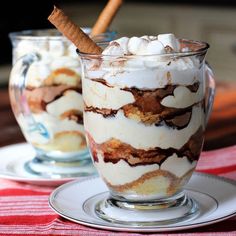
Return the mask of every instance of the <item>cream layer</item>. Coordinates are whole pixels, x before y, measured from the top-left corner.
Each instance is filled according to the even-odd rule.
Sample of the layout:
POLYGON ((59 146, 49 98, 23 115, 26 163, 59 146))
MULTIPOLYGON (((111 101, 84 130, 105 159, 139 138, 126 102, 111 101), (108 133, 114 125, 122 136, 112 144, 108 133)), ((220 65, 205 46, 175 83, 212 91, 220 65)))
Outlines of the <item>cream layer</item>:
POLYGON ((113 185, 121 185, 129 183, 134 181, 138 179, 148 172, 150 172, 161 169, 169 172, 178 177, 182 177, 190 170, 195 167, 196 163, 194 162, 191 164, 186 157, 178 158, 176 154, 171 155, 173 156, 168 157, 166 161, 162 164, 160 169, 159 164, 132 166, 132 167, 123 160, 121 160, 115 164, 108 162, 103 162, 103 157, 99 152, 97 156, 99 161, 94 163, 100 175, 108 182, 113 185))
POLYGON ((203 100, 204 96, 202 85, 200 84, 199 88, 196 93, 191 92, 187 87, 179 86, 175 89, 173 93, 174 93, 173 96, 171 95, 164 98, 161 102, 162 105, 166 107, 179 108, 185 108, 190 106, 194 104, 203 100))
POLYGON ((116 110, 127 104, 132 103, 135 101, 135 100, 131 92, 120 90, 120 88, 116 87, 109 87, 99 82, 94 81, 87 79, 83 81, 83 98, 86 105, 87 106, 91 106, 97 108, 101 108, 114 109, 116 110))
MULTIPOLYGON (((134 97, 132 93, 128 91, 121 90, 117 87, 110 87, 98 82, 91 80, 87 79, 83 81, 83 98, 85 102, 86 106, 91 106, 95 108, 104 108, 116 110, 120 108, 125 105, 133 103, 135 101, 134 97)), ((178 86, 174 91, 174 95, 165 97, 161 102, 162 105, 168 107, 181 108, 185 108, 194 104, 202 100, 204 96, 201 86, 196 93, 192 92, 187 88, 183 86, 178 86)))
POLYGON ((28 121, 24 118, 22 114, 20 114, 17 118, 18 121, 23 130, 27 140, 30 142, 39 143, 44 144, 53 139, 54 135, 63 131, 78 131, 82 133, 84 133, 84 129, 83 125, 79 124, 75 121, 73 120, 65 119, 61 120, 45 112, 38 114, 32 114, 31 126, 29 127, 28 121))
POLYGON ((63 95, 63 96, 48 104, 46 107, 47 112, 53 116, 57 116, 59 117, 64 113, 71 110, 83 111, 83 99, 81 94, 72 90, 67 90, 63 95))
POLYGON ((177 177, 181 177, 185 174, 192 169, 196 167, 197 161, 193 161, 191 164, 187 157, 179 157, 175 154, 173 154, 173 155, 167 158, 162 164, 160 169, 163 170, 165 170, 177 176, 177 177))
POLYGON ((198 129, 198 128, 204 124, 204 112, 200 105, 193 106, 191 119, 188 126, 180 130, 175 129, 167 126, 157 126, 153 125, 147 126, 143 123, 139 123, 134 120, 129 119, 125 117, 122 111, 120 111, 113 117, 108 117, 104 118, 101 114, 98 114, 94 112, 84 112, 84 123, 85 129, 92 137, 96 143, 100 144, 106 142, 112 138, 120 140, 120 141, 128 144, 135 148, 140 149, 146 149, 158 147, 164 149, 172 147, 177 149, 181 148, 198 129))

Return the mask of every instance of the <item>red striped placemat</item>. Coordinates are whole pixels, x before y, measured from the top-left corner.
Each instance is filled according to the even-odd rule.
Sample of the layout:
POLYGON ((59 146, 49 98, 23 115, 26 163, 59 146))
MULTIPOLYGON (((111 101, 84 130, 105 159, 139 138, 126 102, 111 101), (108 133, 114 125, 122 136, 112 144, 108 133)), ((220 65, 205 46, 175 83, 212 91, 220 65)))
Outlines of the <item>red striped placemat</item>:
MULTIPOLYGON (((99 230, 71 222, 55 214, 48 205, 48 198, 51 192, 54 188, 50 187, 40 186, 0 179, 0 235, 53 235, 57 235, 102 236, 125 236, 129 235, 133 236, 146 234, 144 234, 121 232, 115 232, 103 230, 99 230)), ((204 152, 202 154, 197 167, 197 171, 208 173, 215 174, 236 180, 236 146, 235 146, 212 151, 204 152)), ((236 216, 227 220, 218 223, 203 227, 175 233, 151 234, 152 235, 168 235, 179 236, 184 235, 186 236, 199 235, 203 236, 208 235, 216 236, 221 235, 225 236, 236 235, 236 216)))

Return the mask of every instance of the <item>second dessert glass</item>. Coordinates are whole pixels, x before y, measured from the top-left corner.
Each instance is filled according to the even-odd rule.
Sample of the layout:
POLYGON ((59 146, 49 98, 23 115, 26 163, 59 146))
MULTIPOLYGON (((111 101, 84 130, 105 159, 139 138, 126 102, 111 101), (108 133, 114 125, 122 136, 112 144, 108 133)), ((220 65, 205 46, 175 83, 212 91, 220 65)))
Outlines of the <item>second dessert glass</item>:
MULTIPOLYGON (((56 30, 52 29, 44 29, 40 30, 30 30, 18 32, 12 32, 9 36, 11 40, 13 48, 13 66, 10 77, 9 86, 9 91, 12 108, 17 121, 26 139, 34 148, 36 152, 35 158, 25 164, 25 168, 28 172, 37 176, 53 178, 60 178, 92 175, 96 172, 91 163, 91 158, 88 151, 84 134, 83 121, 83 106, 81 80, 81 70, 74 45, 56 30)), ((108 42, 116 37, 115 31, 109 31, 92 38, 98 42, 108 42)), ((91 32, 91 28, 83 28, 84 32, 88 34, 91 32)))
MULTIPOLYGON (((184 189, 196 167, 202 149, 205 128, 210 114, 214 96, 215 83, 211 70, 205 62, 205 57, 208 47, 207 43, 181 39, 179 41, 181 48, 181 52, 152 55, 99 55, 79 53, 83 65, 82 70, 82 81, 84 104, 84 123, 87 140, 95 166, 109 189, 109 196, 98 202, 95 207, 96 214, 103 219, 115 223, 120 223, 128 225, 142 226, 165 225, 189 220, 197 216, 199 212, 198 204, 190 197, 186 193, 184 189)), ((94 196, 94 201, 100 197, 94 196)))

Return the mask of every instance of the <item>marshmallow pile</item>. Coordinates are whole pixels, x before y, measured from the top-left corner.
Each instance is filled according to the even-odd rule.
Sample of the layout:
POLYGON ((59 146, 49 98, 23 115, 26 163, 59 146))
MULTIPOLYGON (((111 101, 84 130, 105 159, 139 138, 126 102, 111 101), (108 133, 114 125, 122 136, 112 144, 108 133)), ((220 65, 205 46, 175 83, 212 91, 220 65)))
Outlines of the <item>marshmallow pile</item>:
POLYGON ((78 58, 78 56, 76 52, 76 47, 68 41, 67 40, 62 38, 61 40, 56 40, 58 39, 52 40, 43 40, 41 41, 36 39, 34 40, 28 40, 26 39, 22 40, 16 45, 15 50, 15 55, 14 55, 16 60, 22 56, 26 54, 34 52, 39 54, 44 58, 50 57, 50 59, 55 58, 62 56, 68 56, 76 58, 78 58))
POLYGON ((163 54, 171 52, 179 52, 180 50, 180 45, 178 40, 175 36, 174 34, 160 34, 157 36, 151 36, 133 37, 129 38, 127 37, 123 37, 119 39, 112 41, 108 46, 102 53, 104 55, 125 56, 123 55, 144 55, 163 54))
POLYGON ((40 56, 40 60, 33 62, 29 68, 28 72, 26 76, 26 84, 35 87, 39 87, 43 84, 45 79, 47 79, 54 70, 61 68, 68 68, 72 70, 79 75, 81 73, 80 66, 77 53, 76 52, 76 47, 68 41, 63 39, 60 40, 26 40, 28 39, 22 40, 15 46, 14 51, 14 63, 21 57, 27 54, 32 53, 36 53, 40 56))

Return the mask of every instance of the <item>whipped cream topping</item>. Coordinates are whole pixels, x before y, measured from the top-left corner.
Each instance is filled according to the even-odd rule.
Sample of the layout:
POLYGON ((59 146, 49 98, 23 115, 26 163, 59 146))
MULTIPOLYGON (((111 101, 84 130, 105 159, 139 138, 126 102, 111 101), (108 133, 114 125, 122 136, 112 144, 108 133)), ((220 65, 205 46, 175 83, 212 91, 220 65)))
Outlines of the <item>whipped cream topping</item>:
POLYGON ((42 135, 39 131, 38 129, 31 130, 31 132, 28 132, 28 125, 23 115, 21 114, 17 117, 17 121, 18 121, 27 140, 31 143, 43 144, 47 144, 49 141, 53 139, 56 134, 65 131, 65 132, 72 131, 78 131, 82 133, 84 133, 84 129, 83 125, 76 123, 75 121, 66 119, 62 120, 45 112, 37 114, 33 114, 34 123, 35 127, 40 127, 44 129, 47 133, 47 135, 42 135))
POLYGON ((167 85, 174 84, 186 86, 187 85, 191 85, 197 82, 201 83, 204 71, 204 66, 201 66, 200 61, 195 57, 183 57, 173 58, 169 52, 182 52, 179 41, 173 34, 160 34, 157 36, 125 37, 110 42, 103 52, 102 61, 95 65, 96 61, 85 61, 87 67, 86 76, 91 79, 102 78, 109 86, 116 86, 120 88, 133 87, 140 89, 149 89, 162 88, 167 85))
POLYGON ((121 185, 129 183, 141 178, 144 174, 161 169, 170 172, 176 176, 181 178, 183 176, 191 170, 196 166, 196 160, 192 163, 189 162, 186 157, 179 157, 175 154, 169 156, 165 162, 160 167, 158 164, 154 164, 141 166, 132 167, 123 160, 120 160, 118 163, 114 164, 110 162, 104 162, 102 154, 98 154, 98 162, 93 163, 98 167, 98 170, 106 181, 113 185, 121 185), (114 174, 120 177, 118 178, 114 178, 114 174))
POLYGON ((102 53, 104 55, 113 55, 117 56, 132 55, 144 55, 163 54, 171 52, 180 52, 180 45, 178 40, 175 36, 174 34, 160 34, 157 36, 151 36, 133 37, 129 38, 127 37, 123 37, 119 39, 112 41, 109 45, 102 53))
POLYGON ((70 46, 70 42, 65 39, 62 38, 62 40, 54 39, 56 40, 51 39, 45 40, 37 40, 23 39, 18 43, 14 49, 15 55, 15 60, 27 54, 32 52, 40 54, 43 57, 49 56, 52 58, 56 58, 64 55, 68 55, 72 54, 70 49, 69 51, 68 48, 70 46))
POLYGON ((121 141, 132 146, 137 149, 148 149, 158 147, 164 149, 170 148, 170 147, 178 149, 182 147, 198 129, 199 127, 203 126, 204 122, 204 112, 199 105, 193 106, 191 119, 188 126, 186 128, 179 130, 171 128, 167 126, 157 126, 153 125, 147 126, 146 125, 127 118, 124 115, 122 111, 120 111, 113 117, 109 117, 105 118, 100 114, 92 112, 85 112, 84 117, 84 123, 85 129, 93 138, 96 143, 100 144, 105 142, 113 138, 121 141))
POLYGON ((29 68, 29 70, 26 76, 27 77, 26 84, 27 86, 36 87, 40 87, 48 77, 53 71, 59 68, 68 68, 76 73, 80 75, 81 73, 80 64, 78 59, 78 55, 76 54, 76 50, 75 46, 71 44, 68 40, 62 37, 61 40, 48 38, 48 40, 34 40, 22 39, 15 47, 13 52, 14 54, 14 63, 21 57, 30 53, 36 53, 40 57, 39 61, 33 62, 29 68))
MULTIPOLYGON (((203 67, 199 69, 192 61, 191 59, 187 58, 180 59, 173 61, 168 65, 169 61, 163 62, 158 61, 156 57, 156 61, 152 61, 148 60, 144 61, 132 59, 127 60, 123 66, 109 66, 108 61, 104 61, 99 68, 93 69, 87 71, 87 76, 91 79, 102 78, 106 81, 108 85, 112 86, 116 86, 120 88, 135 87, 141 89, 148 89, 163 88, 169 84, 187 85, 191 85, 197 82, 201 82, 201 78, 203 75, 204 69, 203 67)), ((86 83, 86 79, 84 83, 86 83)))

